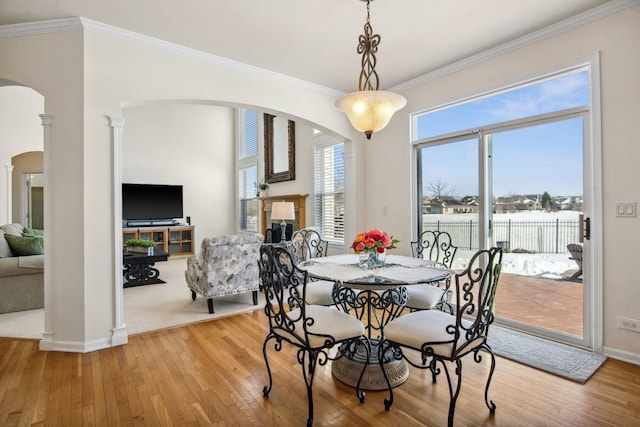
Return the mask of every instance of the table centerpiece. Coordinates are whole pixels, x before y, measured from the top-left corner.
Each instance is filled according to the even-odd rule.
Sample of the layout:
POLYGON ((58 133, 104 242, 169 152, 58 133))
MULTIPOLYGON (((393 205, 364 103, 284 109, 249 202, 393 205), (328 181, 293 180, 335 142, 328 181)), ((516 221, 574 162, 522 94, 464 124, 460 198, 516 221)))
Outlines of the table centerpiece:
POLYGON ((396 248, 395 243, 400 242, 388 234, 378 229, 372 229, 367 231, 359 233, 352 244, 352 248, 359 257, 359 264, 361 268, 368 269, 380 268, 385 265, 386 254, 387 250, 396 248))

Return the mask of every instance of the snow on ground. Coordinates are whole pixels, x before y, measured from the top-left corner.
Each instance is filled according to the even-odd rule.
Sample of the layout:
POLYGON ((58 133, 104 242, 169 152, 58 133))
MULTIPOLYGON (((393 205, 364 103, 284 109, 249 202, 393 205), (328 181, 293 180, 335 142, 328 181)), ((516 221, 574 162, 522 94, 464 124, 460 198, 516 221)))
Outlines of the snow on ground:
MULTIPOLYGON (((551 253, 536 254, 516 253, 504 253, 502 271, 507 273, 555 279, 559 279, 567 276, 566 271, 576 271, 578 267, 575 261, 571 260, 568 253, 555 254, 551 253)), ((571 211, 546 212, 541 211, 498 214, 493 215, 493 221, 506 220, 530 221, 551 220, 578 220, 581 212, 571 211)), ((453 265, 453 269, 461 269, 465 268, 474 251, 458 249, 453 265)), ((425 220, 451 219, 453 215, 441 214, 437 215, 424 215, 425 220)), ((455 219, 477 218, 477 214, 456 214, 455 219)))
MULTIPOLYGON (((577 264, 569 258, 568 254, 532 254, 510 253, 503 253, 502 272, 520 275, 554 279, 560 279, 567 276, 566 272, 570 270, 577 270, 577 264)), ((453 265, 453 269, 464 269, 475 251, 463 250, 459 249, 456 254, 453 265)))

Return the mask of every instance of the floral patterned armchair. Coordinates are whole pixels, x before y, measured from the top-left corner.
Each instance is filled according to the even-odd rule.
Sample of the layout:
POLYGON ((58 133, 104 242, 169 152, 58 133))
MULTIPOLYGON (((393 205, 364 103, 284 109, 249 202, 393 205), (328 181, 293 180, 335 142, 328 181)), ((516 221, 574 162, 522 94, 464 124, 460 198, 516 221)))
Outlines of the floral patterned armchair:
POLYGON ((254 305, 258 304, 257 295, 259 288, 259 277, 258 262, 260 247, 264 239, 261 234, 245 234, 241 235, 228 235, 203 239, 199 255, 188 257, 185 275, 187 285, 191 291, 193 300, 196 300, 196 293, 207 298, 209 313, 214 313, 213 298, 225 295, 252 292, 254 305))

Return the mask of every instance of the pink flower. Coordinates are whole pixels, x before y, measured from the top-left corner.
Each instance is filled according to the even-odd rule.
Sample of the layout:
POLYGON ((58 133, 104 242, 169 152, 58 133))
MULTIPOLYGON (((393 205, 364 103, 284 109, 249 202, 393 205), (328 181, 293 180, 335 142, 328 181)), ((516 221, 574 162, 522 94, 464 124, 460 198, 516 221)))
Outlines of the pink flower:
POLYGON ((351 246, 357 254, 358 253, 364 250, 375 250, 379 253, 383 252, 387 249, 391 249, 396 248, 395 243, 400 242, 388 234, 378 229, 372 229, 368 231, 359 233, 355 239, 351 246))

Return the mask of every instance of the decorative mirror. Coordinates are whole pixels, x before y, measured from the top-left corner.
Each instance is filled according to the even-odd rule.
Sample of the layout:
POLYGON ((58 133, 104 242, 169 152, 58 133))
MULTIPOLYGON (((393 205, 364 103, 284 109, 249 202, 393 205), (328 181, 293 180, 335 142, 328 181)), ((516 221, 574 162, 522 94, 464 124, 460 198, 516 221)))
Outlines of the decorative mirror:
POLYGON ((284 118, 278 117, 265 113, 264 116, 264 139, 265 145, 264 149, 265 163, 265 182, 272 183, 291 180, 295 180, 295 122, 284 118))

